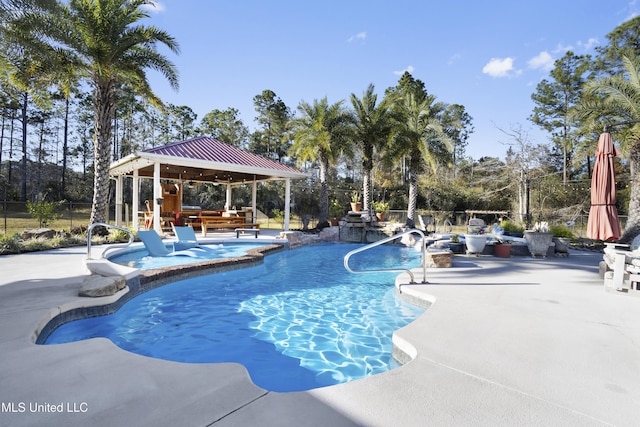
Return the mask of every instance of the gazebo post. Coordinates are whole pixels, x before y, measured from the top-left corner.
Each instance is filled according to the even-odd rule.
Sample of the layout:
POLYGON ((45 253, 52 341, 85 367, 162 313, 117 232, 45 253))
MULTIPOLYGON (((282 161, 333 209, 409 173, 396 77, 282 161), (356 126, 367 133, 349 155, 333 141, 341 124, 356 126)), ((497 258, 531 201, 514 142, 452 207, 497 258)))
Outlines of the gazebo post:
POLYGON ((132 213, 132 228, 135 232, 139 230, 139 218, 138 220, 139 212, 138 210, 139 206, 139 172, 137 168, 133 170, 132 195, 132 202, 133 206, 132 213))
POLYGON ((252 218, 251 223, 256 223, 257 221, 257 183, 255 179, 255 175, 254 174, 254 179, 252 183, 252 218))
POLYGON ((123 179, 122 175, 118 175, 115 180, 116 181, 115 196, 116 200, 115 201, 115 220, 116 226, 122 226, 122 215, 123 193, 123 179))
POLYGON ((160 162, 154 162, 153 189, 153 193, 154 197, 153 204, 154 208, 153 215, 154 230, 159 234, 162 234, 161 219, 161 205, 158 204, 158 199, 162 198, 162 190, 160 182, 160 162))
POLYGON ((285 182, 285 200, 284 223, 284 230, 289 232, 290 222, 290 201, 291 183, 291 179, 286 177, 285 182))
POLYGON ((225 210, 227 210, 227 211, 231 209, 232 191, 232 188, 230 183, 228 182, 226 185, 226 195, 225 210))

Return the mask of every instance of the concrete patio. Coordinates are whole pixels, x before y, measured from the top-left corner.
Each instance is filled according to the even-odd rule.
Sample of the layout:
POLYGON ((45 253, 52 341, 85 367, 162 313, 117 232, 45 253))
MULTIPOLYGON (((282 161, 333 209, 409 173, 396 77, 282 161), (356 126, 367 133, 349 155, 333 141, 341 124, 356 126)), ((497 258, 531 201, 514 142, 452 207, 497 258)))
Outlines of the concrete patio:
POLYGON ((76 294, 86 274, 81 263, 87 248, 81 247, 0 257, 0 426, 39 426, 43 425, 90 426, 134 425, 139 426, 322 426, 326 425, 413 426, 640 425, 640 298, 629 295, 605 292, 597 268, 602 254, 573 250, 568 258, 535 259, 455 256, 453 269, 428 269, 428 285, 402 285, 403 295, 433 302, 423 317, 397 332, 393 341, 406 353, 416 355, 412 361, 393 371, 349 383, 300 393, 270 393, 253 385, 243 367, 236 364, 186 364, 157 360, 125 352, 104 338, 45 347, 34 344, 34 332, 52 309, 79 300, 76 294))

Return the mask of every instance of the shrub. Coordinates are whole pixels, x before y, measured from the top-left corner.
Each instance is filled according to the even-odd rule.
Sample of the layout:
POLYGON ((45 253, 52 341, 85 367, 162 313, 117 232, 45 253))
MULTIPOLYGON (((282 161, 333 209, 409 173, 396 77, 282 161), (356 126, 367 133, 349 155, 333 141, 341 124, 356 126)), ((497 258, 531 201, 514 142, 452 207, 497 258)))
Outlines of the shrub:
POLYGON ((337 199, 333 199, 329 206, 330 216, 331 217, 339 218, 343 216, 345 211, 344 207, 337 199))
POLYGON ((111 229, 110 232, 109 236, 107 236, 107 241, 110 242, 128 242, 129 238, 129 233, 126 232, 121 230, 115 229, 111 229))
POLYGON ((377 212, 388 212, 389 208, 389 204, 385 202, 377 201, 373 201, 372 204, 373 209, 377 212))
POLYGON ((524 232, 524 227, 514 222, 506 220, 505 220, 500 223, 499 227, 503 228, 505 232, 509 232, 520 233, 524 232))
POLYGON ((564 225, 553 225, 549 227, 549 232, 553 233, 554 237, 558 237, 573 238, 574 236, 573 232, 571 230, 568 226, 564 225))
POLYGON ((17 233, 12 236, 9 236, 4 234, 0 235, 0 254, 11 254, 20 253, 21 249, 20 242, 20 235, 17 233))
POLYGON ((33 218, 39 220, 39 227, 46 227, 51 222, 61 217, 61 214, 56 210, 66 201, 51 202, 44 200, 45 196, 41 196, 41 200, 35 202, 27 201, 26 208, 33 218))

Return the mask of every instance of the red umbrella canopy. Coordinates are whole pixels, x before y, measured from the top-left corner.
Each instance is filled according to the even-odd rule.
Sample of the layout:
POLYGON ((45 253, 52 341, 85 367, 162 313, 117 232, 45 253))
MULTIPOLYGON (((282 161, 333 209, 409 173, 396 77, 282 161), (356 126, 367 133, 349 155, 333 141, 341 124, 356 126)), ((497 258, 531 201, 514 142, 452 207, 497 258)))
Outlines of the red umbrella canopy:
POLYGON ((606 241, 611 240, 617 240, 621 235, 620 224, 616 206, 616 192, 615 179, 614 158, 620 154, 619 150, 614 146, 610 132, 605 132, 600 135, 596 152, 596 158, 593 172, 591 188, 591 206, 588 220, 587 231, 588 238, 606 241))

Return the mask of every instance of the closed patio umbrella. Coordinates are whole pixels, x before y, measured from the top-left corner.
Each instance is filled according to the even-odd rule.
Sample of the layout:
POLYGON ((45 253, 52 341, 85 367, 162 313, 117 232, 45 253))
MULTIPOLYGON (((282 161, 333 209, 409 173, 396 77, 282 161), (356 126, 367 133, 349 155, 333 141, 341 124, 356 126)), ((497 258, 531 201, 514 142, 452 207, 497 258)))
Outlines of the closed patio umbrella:
POLYGON ((588 219, 587 234, 589 238, 603 241, 616 240, 621 236, 620 224, 616 206, 616 194, 614 161, 614 157, 620 154, 619 150, 613 145, 611 134, 607 132, 603 132, 599 138, 598 145, 596 151, 596 157, 591 186, 591 206, 588 219))

